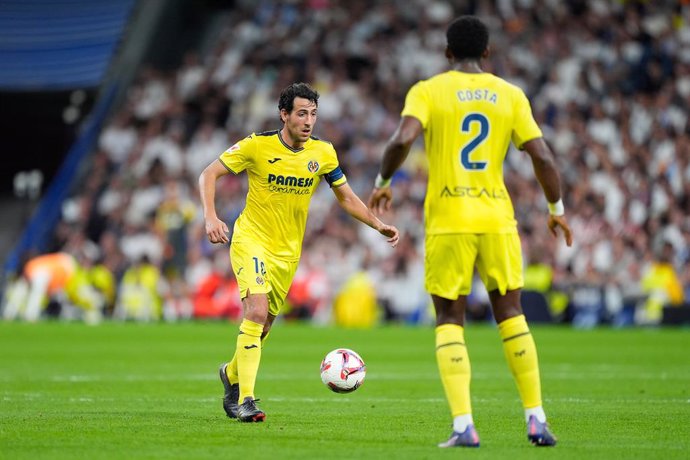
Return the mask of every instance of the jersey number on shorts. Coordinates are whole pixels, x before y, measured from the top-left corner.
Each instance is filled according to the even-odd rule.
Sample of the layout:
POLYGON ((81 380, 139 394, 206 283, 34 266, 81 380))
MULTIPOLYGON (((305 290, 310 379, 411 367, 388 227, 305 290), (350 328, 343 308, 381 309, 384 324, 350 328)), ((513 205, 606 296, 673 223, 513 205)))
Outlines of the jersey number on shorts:
POLYGON ((475 149, 487 138, 489 131, 489 121, 485 115, 478 113, 470 113, 462 120, 461 127, 461 132, 466 133, 470 133, 472 123, 479 123, 479 133, 463 147, 460 152, 460 164, 466 169, 472 171, 477 171, 486 169, 487 163, 486 161, 470 161, 470 153, 475 149))
POLYGON ((254 261, 255 271, 257 274, 261 274, 263 276, 267 275, 266 274, 265 266, 263 261, 259 261, 257 257, 252 257, 253 261, 254 261))

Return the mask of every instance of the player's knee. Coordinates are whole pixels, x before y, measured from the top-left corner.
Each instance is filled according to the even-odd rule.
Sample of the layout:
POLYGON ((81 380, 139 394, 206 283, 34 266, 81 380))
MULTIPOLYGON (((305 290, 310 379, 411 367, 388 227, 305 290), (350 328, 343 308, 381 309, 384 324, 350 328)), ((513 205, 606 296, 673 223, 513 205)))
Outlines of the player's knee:
POLYGON ((255 295, 246 295, 243 301, 244 307, 244 317, 249 320, 261 324, 265 324, 268 314, 268 300, 266 295, 259 294, 255 295))

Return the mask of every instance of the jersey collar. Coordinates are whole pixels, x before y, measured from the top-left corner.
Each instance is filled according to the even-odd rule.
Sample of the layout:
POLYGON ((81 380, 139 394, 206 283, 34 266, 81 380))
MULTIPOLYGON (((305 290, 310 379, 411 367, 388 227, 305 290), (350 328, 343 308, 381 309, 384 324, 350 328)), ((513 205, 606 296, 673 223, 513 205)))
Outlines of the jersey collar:
MULTIPOLYGON (((294 148, 286 143, 283 139, 281 135, 281 130, 278 130, 277 134, 278 138, 283 145, 285 147, 291 151, 295 153, 302 152, 300 151, 304 150, 304 146, 299 148, 294 148)), ((306 146, 306 142, 309 142, 309 138, 305 143, 305 147, 306 146)))

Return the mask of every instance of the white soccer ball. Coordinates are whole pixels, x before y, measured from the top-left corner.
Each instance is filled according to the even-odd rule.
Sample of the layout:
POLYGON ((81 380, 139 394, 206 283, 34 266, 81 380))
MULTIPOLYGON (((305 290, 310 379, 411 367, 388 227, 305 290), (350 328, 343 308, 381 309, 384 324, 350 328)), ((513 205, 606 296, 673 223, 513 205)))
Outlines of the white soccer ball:
POLYGON ((324 384, 330 388, 333 392, 340 393, 349 393, 361 386, 365 378, 366 372, 366 365, 360 356, 352 350, 344 348, 339 348, 328 353, 321 363, 321 378, 324 384))

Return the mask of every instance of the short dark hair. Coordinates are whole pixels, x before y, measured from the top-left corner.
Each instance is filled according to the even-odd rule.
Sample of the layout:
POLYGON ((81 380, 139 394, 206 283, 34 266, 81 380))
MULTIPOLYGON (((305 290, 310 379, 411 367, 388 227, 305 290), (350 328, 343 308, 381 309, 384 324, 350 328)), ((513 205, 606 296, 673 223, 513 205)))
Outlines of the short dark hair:
POLYGON ((318 100, 319 96, 318 92, 305 83, 299 82, 301 83, 294 83, 287 87, 280 93, 278 107, 280 112, 283 108, 289 113, 293 110, 295 97, 300 97, 309 100, 318 106, 318 100))
POLYGON ((489 36, 488 27, 480 20, 476 17, 467 15, 458 17, 449 26, 446 33, 448 48, 456 59, 480 59, 488 46, 489 36))

